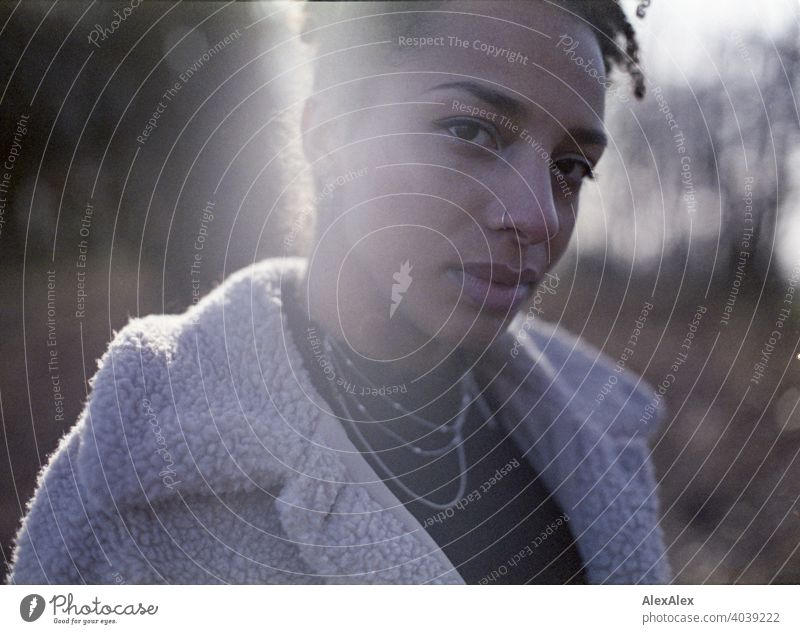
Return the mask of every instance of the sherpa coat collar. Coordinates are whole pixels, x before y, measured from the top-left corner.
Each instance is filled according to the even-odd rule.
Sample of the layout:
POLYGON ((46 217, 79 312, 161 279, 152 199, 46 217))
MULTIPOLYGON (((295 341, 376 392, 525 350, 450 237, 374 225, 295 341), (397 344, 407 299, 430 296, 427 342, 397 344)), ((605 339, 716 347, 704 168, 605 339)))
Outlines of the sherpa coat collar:
MULTIPOLYGON (((281 280, 301 278, 306 260, 276 257, 239 271, 184 315, 137 318, 118 333, 100 363, 86 409, 47 466, 17 540, 11 580, 17 583, 198 583, 203 582, 254 583, 464 583, 461 577, 417 520, 402 505, 352 445, 339 422, 312 404, 320 401, 281 312, 281 280)), ((638 421, 653 395, 591 348, 540 324, 521 324, 521 353, 512 357, 513 335, 501 336, 488 352, 479 377, 506 428, 512 431, 568 516, 591 583, 657 583, 668 581, 654 481, 645 434, 638 421), (595 397, 612 374, 618 379, 614 391, 598 404, 595 397)))

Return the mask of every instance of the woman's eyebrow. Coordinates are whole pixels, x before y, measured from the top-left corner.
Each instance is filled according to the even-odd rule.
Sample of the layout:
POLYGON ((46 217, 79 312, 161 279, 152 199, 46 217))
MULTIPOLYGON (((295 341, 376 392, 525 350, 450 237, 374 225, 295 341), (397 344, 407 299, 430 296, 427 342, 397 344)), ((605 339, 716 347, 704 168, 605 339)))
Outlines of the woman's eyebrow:
POLYGON ((460 89, 470 93, 477 98, 503 112, 510 117, 523 114, 526 109, 524 103, 506 94, 470 81, 461 81, 459 82, 450 82, 437 85, 426 91, 446 89, 460 89))

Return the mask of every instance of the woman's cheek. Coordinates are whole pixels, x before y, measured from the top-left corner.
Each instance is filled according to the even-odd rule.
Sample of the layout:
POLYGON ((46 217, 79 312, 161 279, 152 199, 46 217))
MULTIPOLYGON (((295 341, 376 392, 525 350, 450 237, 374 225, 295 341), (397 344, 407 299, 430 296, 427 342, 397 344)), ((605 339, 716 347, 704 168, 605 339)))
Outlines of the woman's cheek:
POLYGON ((549 242, 549 254, 548 252, 549 261, 548 268, 555 266, 555 265, 567 249, 574 229, 574 222, 563 225, 558 234, 549 242))

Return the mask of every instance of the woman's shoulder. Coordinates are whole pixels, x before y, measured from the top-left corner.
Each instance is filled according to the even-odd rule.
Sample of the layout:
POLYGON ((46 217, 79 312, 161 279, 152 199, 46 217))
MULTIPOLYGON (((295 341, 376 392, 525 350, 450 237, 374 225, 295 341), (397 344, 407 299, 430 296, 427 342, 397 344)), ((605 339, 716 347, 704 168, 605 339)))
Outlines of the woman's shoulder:
POLYGON ((98 361, 98 371, 89 384, 95 389, 110 378, 116 383, 128 373, 140 374, 151 361, 177 368, 182 362, 195 363, 198 352, 204 355, 225 355, 229 364, 236 358, 234 354, 246 347, 279 345, 282 327, 281 288, 284 284, 294 283, 306 262, 300 258, 273 258, 258 262, 233 273, 201 299, 180 314, 153 314, 129 319, 128 323, 118 331, 114 331, 112 339, 105 353, 98 361), (260 336, 266 334, 277 334, 278 338, 260 336))
MULTIPOLYGON (((46 580, 105 580, 108 566, 96 558, 97 548, 78 546, 96 539, 123 539, 110 549, 130 565, 141 556, 140 548, 149 547, 171 553, 178 548, 148 514, 152 512, 185 524, 187 499, 197 508, 238 499, 273 499, 294 474, 308 472, 308 447, 296 439, 312 437, 318 421, 317 411, 304 401, 287 358, 297 362, 297 352, 281 355, 283 323, 280 298, 280 277, 295 275, 303 263, 267 260, 238 271, 191 308, 177 315, 153 315, 132 319, 114 335, 90 382, 89 397, 77 421, 44 468, 17 540, 13 580, 18 583, 46 580), (133 529, 142 541, 139 546, 121 537, 133 529), (42 562, 39 553, 52 543, 52 555, 42 562), (53 491, 61 497, 55 506, 48 497, 53 491), (60 537, 53 537, 57 525, 60 537)), ((211 544, 201 527, 189 528, 186 539, 205 548, 211 544)))
MULTIPOLYGON (((292 385, 290 364, 281 362, 280 348, 287 348, 280 298, 280 277, 295 274, 301 262, 265 260, 233 273, 227 280, 186 311, 176 315, 152 315, 132 319, 113 338, 90 382, 91 390, 87 404, 72 434, 79 436, 78 468, 91 497, 106 502, 151 501, 166 498, 179 489, 191 494, 212 483, 218 489, 238 490, 251 486, 254 474, 262 482, 276 478, 301 457, 292 455, 289 431, 280 422, 287 409, 297 409, 285 387, 292 385), (285 449, 265 458, 263 444, 266 439, 272 447, 285 449)), ((305 420, 301 415, 293 425, 302 428, 305 420)))
POLYGON ((648 381, 628 367, 626 362, 628 358, 624 353, 614 359, 580 336, 573 334, 561 325, 537 320, 533 327, 522 329, 511 327, 511 334, 517 333, 516 340, 525 350, 529 358, 534 361, 546 380, 558 385, 569 398, 569 407, 580 414, 601 421, 607 421, 609 433, 625 436, 639 435, 652 436, 665 416, 661 398, 648 381))

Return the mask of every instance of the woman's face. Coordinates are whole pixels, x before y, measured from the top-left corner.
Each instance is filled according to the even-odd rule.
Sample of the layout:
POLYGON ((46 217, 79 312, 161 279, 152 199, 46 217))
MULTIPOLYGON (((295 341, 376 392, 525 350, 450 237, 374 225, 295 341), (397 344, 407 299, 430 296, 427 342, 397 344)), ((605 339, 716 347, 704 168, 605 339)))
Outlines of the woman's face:
POLYGON ((425 335, 474 348, 488 342, 523 308, 538 282, 564 252, 574 227, 580 188, 604 150, 603 117, 604 95, 601 52, 593 30, 566 10, 539 1, 420 3, 422 9, 443 11, 406 24, 402 33, 390 27, 389 42, 374 44, 379 38, 363 36, 365 46, 337 55, 353 77, 367 77, 318 94, 306 118, 306 142, 322 182, 336 182, 330 203, 330 229, 321 236, 320 249, 339 249, 337 285, 358 280, 359 292, 374 296, 375 319, 409 324, 425 335))

